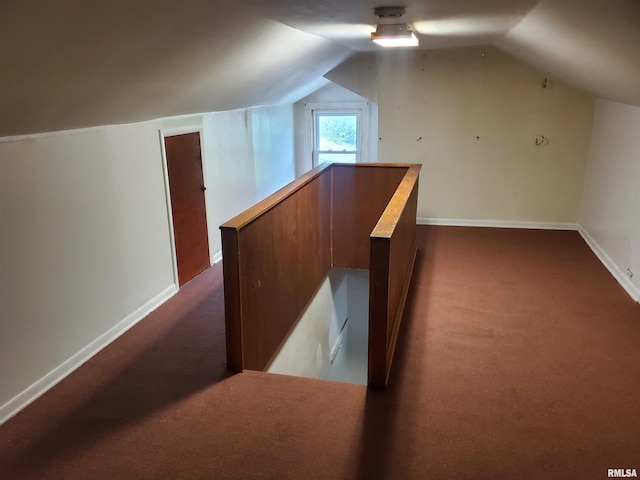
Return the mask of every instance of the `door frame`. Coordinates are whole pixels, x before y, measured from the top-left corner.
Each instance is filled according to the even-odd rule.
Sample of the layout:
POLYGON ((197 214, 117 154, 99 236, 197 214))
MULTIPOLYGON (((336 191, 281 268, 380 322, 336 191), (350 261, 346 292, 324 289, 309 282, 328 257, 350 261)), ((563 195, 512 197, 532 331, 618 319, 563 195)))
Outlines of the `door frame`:
POLYGON ((174 282, 177 288, 180 288, 178 273, 177 258, 174 229, 169 180, 167 160, 165 144, 165 138, 185 134, 198 133, 200 141, 201 163, 203 182, 205 189, 204 202, 205 200, 205 219, 207 226, 207 240, 209 248, 209 266, 213 265, 216 255, 212 249, 212 237, 209 219, 213 218, 208 193, 209 189, 204 144, 204 131, 202 126, 188 126, 186 127, 159 129, 163 172, 166 204, 168 220, 171 249, 174 282))

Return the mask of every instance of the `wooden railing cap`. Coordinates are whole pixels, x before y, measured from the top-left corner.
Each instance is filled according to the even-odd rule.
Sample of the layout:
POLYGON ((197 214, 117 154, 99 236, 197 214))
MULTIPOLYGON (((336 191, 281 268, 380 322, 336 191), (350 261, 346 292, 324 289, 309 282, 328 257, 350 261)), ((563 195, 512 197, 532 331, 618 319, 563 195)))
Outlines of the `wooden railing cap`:
POLYGON ((418 164, 407 164, 408 169, 391 199, 371 234, 371 238, 391 238, 402 213, 419 178, 419 175, 422 165, 418 164))
POLYGON ((341 163, 327 163, 316 167, 292 182, 236 216, 221 225, 219 229, 230 229, 239 230, 249 224, 311 182, 318 177, 328 172, 334 167, 366 168, 367 167, 390 168, 408 168, 407 174, 417 169, 418 173, 421 165, 417 164, 393 163, 359 163, 355 164, 341 163))

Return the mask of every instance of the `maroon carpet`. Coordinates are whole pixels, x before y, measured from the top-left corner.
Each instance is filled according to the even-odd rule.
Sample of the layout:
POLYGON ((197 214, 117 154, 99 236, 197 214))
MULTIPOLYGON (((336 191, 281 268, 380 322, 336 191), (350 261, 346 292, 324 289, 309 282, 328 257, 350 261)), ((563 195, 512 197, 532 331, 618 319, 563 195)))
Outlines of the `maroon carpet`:
POLYGON ((431 227, 419 227, 419 255, 388 390, 369 393, 363 386, 250 372, 232 376, 225 368, 223 301, 220 266, 213 267, 181 289, 180 293, 11 420, 0 427, 0 479, 540 479, 604 479, 609 468, 636 468, 640 473, 640 306, 630 299, 575 232, 431 227))

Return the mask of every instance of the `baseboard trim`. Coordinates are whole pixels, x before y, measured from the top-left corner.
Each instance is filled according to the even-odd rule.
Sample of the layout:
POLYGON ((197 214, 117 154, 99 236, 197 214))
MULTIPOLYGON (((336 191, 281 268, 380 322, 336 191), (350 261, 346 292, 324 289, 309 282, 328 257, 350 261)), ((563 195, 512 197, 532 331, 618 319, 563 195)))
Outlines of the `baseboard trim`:
POLYGON ((97 353, 174 295, 178 290, 177 286, 173 284, 161 292, 90 343, 50 372, 0 407, 0 424, 4 423, 57 384, 97 353))
POLYGON ((579 231, 579 224, 575 223, 543 222, 515 221, 493 220, 463 219, 426 218, 425 218, 419 218, 416 219, 418 225, 460 226, 475 227, 504 228, 529 229, 562 230, 579 231))
POLYGON ((221 250, 214 254, 213 259, 213 264, 215 264, 219 263, 222 259, 222 252, 221 250))
POLYGON ((640 303, 640 290, 620 268, 615 263, 597 242, 591 236, 581 224, 578 231, 594 253, 611 274, 631 297, 635 301, 640 303))
POLYGON ((582 237, 597 257, 635 302, 640 303, 640 289, 629 278, 612 260, 602 248, 589 234, 582 225, 575 223, 539 222, 506 221, 496 220, 453 219, 432 218, 417 218, 417 225, 459 226, 474 227, 507 228, 534 229, 557 230, 567 230, 579 232, 582 237))

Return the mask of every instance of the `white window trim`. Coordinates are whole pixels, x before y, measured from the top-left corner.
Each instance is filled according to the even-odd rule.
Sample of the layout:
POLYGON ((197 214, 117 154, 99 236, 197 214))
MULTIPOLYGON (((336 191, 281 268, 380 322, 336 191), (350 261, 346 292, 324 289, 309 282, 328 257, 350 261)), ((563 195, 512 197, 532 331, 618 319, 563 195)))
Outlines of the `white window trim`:
POLYGON ((360 134, 358 140, 358 154, 356 158, 356 162, 369 161, 369 143, 370 127, 369 123, 370 113, 370 106, 369 102, 325 102, 321 103, 305 103, 305 151, 310 156, 312 168, 316 166, 315 151, 314 130, 315 124, 314 120, 315 112, 325 113, 336 112, 345 112, 343 113, 355 112, 359 113, 360 119, 360 134))
POLYGON ((351 154, 355 154, 355 163, 359 163, 362 152, 362 117, 363 115, 361 110, 357 109, 351 110, 346 109, 334 110, 336 109, 328 110, 313 109, 313 148, 312 163, 315 167, 319 165, 318 158, 323 154, 334 155, 351 154), (326 151, 322 151, 318 149, 318 144, 319 127, 318 118, 322 116, 343 116, 356 117, 356 141, 355 150, 346 152, 326 151))

